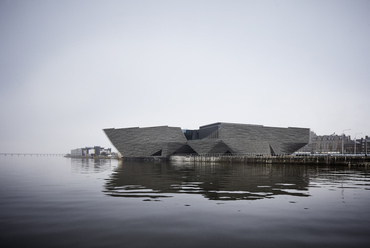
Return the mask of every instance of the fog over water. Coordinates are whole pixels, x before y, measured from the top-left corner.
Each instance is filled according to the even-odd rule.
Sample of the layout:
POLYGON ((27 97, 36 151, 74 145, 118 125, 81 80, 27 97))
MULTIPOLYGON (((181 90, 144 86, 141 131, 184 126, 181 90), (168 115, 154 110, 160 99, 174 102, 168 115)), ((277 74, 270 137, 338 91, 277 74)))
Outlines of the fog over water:
POLYGON ((74 148, 98 145, 112 147, 102 128, 168 125, 190 129, 219 121, 285 127, 307 127, 319 134, 340 134, 347 128, 346 134, 359 137, 370 135, 369 122, 370 104, 369 100, 370 28, 370 2, 361 0, 292 1, 264 1, 242 0, 228 1, 210 0, 170 1, 80 0, 48 1, 2 0, 0 4, 0 117, 0 152, 67 153, 74 148))
POLYGON ((2 247, 22 247, 31 245, 36 247, 146 247, 150 246, 161 247, 244 247, 248 246, 259 247, 366 247, 370 241, 369 234, 370 174, 366 167, 243 164, 134 163, 111 160, 76 159, 59 157, 0 156, 0 243, 2 247))

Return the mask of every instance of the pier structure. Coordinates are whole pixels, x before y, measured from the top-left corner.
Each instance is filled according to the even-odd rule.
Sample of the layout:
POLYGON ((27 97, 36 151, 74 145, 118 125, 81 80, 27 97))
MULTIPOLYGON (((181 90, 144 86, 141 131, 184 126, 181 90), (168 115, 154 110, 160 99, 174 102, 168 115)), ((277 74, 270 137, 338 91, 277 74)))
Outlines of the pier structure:
POLYGON ((272 164, 291 164, 318 165, 342 165, 365 166, 370 166, 370 156, 367 156, 364 154, 354 156, 350 154, 348 155, 335 156, 333 155, 316 155, 304 156, 290 155, 268 156, 263 156, 256 154, 250 154, 235 156, 227 156, 220 154, 215 154, 209 155, 203 154, 205 155, 194 156, 190 155, 184 156, 171 156, 168 161, 177 162, 211 162, 229 163, 272 164))
POLYGON ((0 153, 0 155, 5 156, 65 156, 65 154, 54 154, 38 153, 0 153))

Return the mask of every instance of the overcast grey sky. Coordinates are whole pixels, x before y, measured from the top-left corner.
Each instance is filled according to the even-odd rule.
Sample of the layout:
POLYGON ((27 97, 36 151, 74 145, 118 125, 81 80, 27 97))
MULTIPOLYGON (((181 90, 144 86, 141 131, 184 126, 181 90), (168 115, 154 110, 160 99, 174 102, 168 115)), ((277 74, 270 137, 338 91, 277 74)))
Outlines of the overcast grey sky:
POLYGON ((28 152, 67 153, 73 148, 97 145, 112 147, 102 128, 167 125, 195 129, 202 125, 220 121, 286 127, 290 126, 310 128, 319 135, 340 133, 345 129, 352 129, 345 134, 359 137, 370 134, 370 1, 347 0, 271 1, 136 1, 36 1, 0 0, 0 116, 0 152, 28 152))

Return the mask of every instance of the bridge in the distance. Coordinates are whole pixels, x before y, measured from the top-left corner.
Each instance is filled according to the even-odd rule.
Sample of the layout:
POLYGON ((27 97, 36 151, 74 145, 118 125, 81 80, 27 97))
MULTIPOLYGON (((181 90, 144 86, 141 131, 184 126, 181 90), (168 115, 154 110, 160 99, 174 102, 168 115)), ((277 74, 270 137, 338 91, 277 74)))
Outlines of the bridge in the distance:
POLYGON ((0 153, 0 156, 65 156, 65 154, 46 153, 0 153))

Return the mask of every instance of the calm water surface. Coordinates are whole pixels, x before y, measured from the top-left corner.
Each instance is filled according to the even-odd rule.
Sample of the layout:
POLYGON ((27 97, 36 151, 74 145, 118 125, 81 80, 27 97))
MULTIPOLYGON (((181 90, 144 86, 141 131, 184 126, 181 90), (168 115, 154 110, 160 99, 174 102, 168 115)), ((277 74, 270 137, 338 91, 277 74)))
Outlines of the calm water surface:
POLYGON ((291 165, 187 164, 118 162, 114 160, 75 159, 59 157, 36 157, 0 156, 0 247, 227 247, 368 247, 370 242, 370 173, 366 168, 326 167, 291 165))

